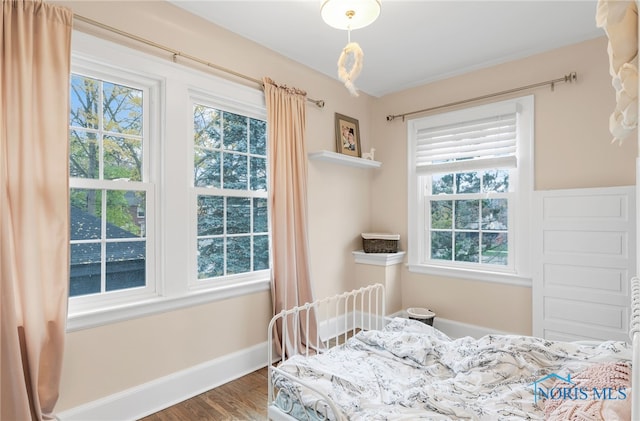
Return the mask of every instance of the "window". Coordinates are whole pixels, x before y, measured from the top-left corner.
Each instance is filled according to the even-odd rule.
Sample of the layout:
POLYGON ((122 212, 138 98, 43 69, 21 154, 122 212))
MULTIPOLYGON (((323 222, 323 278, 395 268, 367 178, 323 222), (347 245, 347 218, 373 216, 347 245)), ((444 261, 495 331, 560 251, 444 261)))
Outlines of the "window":
POLYGON ((409 124, 409 186, 412 199, 409 203, 409 262, 411 271, 490 280, 520 283, 529 276, 528 245, 529 204, 532 190, 533 97, 515 99, 413 120, 409 124))
POLYGON ((216 280, 228 275, 248 274, 269 269, 269 243, 267 209, 267 156, 266 121, 222 110, 196 102, 193 106, 194 185, 197 196, 197 254, 198 280, 216 280))
POLYGON ((68 331, 266 290, 270 288, 269 267, 270 262, 267 205, 267 180, 266 111, 262 91, 238 84, 82 33, 74 32, 72 50, 70 137, 71 265, 68 331))
POLYGON ((78 71, 71 74, 70 93, 70 143, 69 147, 70 195, 70 297, 92 296, 95 303, 95 297, 109 293, 134 290, 138 293, 149 293, 156 289, 149 275, 153 273, 153 247, 148 246, 154 232, 148 232, 145 210, 152 211, 153 188, 148 167, 150 140, 150 110, 148 104, 155 93, 152 81, 146 84, 124 77, 122 72, 107 79, 98 72, 77 65, 78 71))

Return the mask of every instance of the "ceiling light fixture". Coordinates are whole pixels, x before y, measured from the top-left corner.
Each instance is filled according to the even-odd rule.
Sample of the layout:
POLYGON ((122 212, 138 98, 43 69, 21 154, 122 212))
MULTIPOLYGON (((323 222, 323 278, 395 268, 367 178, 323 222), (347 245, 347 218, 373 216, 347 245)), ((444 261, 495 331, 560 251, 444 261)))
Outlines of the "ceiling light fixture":
POLYGON ((353 96, 359 96, 353 82, 358 76, 362 68, 363 51, 357 43, 351 41, 351 30, 366 27, 375 21, 379 16, 381 9, 381 0, 323 0, 321 7, 321 15, 326 24, 334 28, 348 31, 348 44, 343 50, 338 62, 338 76, 353 96), (351 69, 347 70, 347 63, 351 64, 351 69))
POLYGON ((328 25, 337 29, 348 30, 360 29, 369 25, 377 19, 381 10, 381 4, 380 0, 324 0, 321 7, 321 15, 323 19, 328 25))

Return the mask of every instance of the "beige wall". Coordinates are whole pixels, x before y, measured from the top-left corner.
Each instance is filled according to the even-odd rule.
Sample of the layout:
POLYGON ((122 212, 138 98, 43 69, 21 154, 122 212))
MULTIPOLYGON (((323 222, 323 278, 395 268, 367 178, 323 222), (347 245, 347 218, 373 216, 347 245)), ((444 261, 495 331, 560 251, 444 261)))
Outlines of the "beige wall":
MULTIPOLYGON (((236 351, 264 342, 271 310, 269 293, 260 293, 101 327, 68 333, 60 399, 56 410, 61 411, 83 404, 236 351), (252 315, 250 319, 235 316, 250 311, 252 315)), ((353 99, 340 83, 185 12, 168 3, 158 1, 124 2, 106 1, 55 1, 73 9, 75 13, 154 41, 257 79, 267 76, 281 83, 307 90, 309 97, 327 101, 324 110, 309 104, 307 111, 307 151, 335 150, 334 113, 338 112, 360 120, 362 149, 368 150, 372 143, 369 121, 372 98, 365 95, 353 99)), ((350 251, 358 247, 358 234, 367 231, 370 225, 370 171, 323 162, 309 161, 309 200, 311 268, 316 296, 322 297, 353 288, 354 266, 350 251)), ((97 31, 104 36, 112 38, 107 32, 97 31)))
MULTIPOLYGON (((316 297, 330 295, 368 283, 355 277, 380 277, 380 271, 355 265, 350 251, 361 248, 360 232, 385 231, 400 233, 404 250, 406 235, 406 122, 386 122, 384 116, 418 109, 552 78, 576 70, 579 80, 575 85, 558 85, 554 93, 536 89, 536 188, 543 189, 634 184, 635 142, 612 147, 607 132, 607 119, 614 100, 607 71, 605 42, 601 39, 376 99, 363 95, 353 99, 340 83, 202 20, 164 2, 55 1, 71 7, 75 12, 258 79, 266 75, 281 83, 307 90, 309 97, 326 100, 326 108, 307 107, 307 150, 334 150, 334 112, 338 112, 359 119, 363 151, 375 146, 377 160, 384 162, 380 170, 352 168, 327 162, 309 161, 309 198, 311 269, 316 297)), ((271 313, 269 293, 261 293, 188 308, 68 334, 58 412, 80 405, 265 341, 267 324, 271 313), (251 311, 252 318, 235 317, 244 311, 251 311)), ((429 305, 443 317, 512 332, 530 333, 531 318, 530 289, 462 280, 441 279, 408 273, 403 266, 392 270, 392 284, 403 286, 394 292, 393 306, 429 305)))
POLYGON ((246 297, 231 299, 108 325, 74 332, 67 335, 60 400, 56 409, 59 411, 98 399, 234 352, 253 346, 266 340, 266 324, 271 315, 270 296, 269 291, 246 297))
MULTIPOLYGON (((576 71, 579 79, 573 84, 558 84, 553 91, 546 87, 510 96, 533 93, 535 97, 535 186, 537 190, 635 185, 635 160, 637 149, 634 135, 620 146, 611 144, 607 121, 615 100, 608 69, 605 37, 593 40, 437 82, 384 97, 373 104, 372 129, 377 134, 374 144, 376 155, 384 164, 372 180, 372 225, 377 229, 401 234, 403 249, 406 245, 407 233, 407 145, 407 124, 399 119, 387 123, 385 116, 427 108, 560 77, 576 71)), ((404 307, 419 305, 434 309, 440 317, 510 332, 531 334, 531 288, 415 274, 404 269, 402 277, 402 302, 404 307)))

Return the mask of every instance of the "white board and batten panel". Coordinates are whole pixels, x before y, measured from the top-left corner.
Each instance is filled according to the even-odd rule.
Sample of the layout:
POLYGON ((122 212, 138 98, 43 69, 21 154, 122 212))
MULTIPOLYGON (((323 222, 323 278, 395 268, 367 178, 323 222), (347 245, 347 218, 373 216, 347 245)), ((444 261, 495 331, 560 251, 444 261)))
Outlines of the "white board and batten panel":
POLYGON ((635 186, 541 191, 535 191, 534 202, 536 208, 533 231, 534 272, 532 289, 533 309, 533 335, 553 340, 624 340, 628 338, 630 310, 630 294, 629 281, 636 272, 636 245, 635 186))

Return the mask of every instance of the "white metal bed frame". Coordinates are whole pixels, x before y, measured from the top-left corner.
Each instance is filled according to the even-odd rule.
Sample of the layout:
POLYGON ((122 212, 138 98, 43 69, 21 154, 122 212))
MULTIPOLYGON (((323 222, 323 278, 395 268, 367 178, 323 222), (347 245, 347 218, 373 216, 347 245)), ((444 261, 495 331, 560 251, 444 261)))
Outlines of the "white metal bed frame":
POLYGON ((629 335, 632 346, 632 377, 631 384, 632 388, 631 393, 632 405, 631 420, 636 420, 640 419, 640 385, 636 384, 640 382, 640 278, 635 277, 631 279, 631 306, 630 329, 629 335))
MULTIPOLYGON (((348 419, 330 398, 306 382, 300 380, 279 369, 276 365, 297 354, 307 356, 323 352, 340 341, 344 341, 361 330, 380 329, 389 321, 386 317, 384 288, 380 283, 309 303, 280 312, 270 320, 268 331, 268 416, 271 421, 300 421, 292 415, 296 411, 308 421, 328 419, 343 420, 348 419), (302 401, 297 387, 279 388, 273 381, 275 373, 289 380, 307 393, 318 397, 316 408, 304 408, 294 403, 302 401), (291 344, 298 342, 299 328, 304 326, 307 331, 315 316, 317 320, 317 335, 302 346, 294 348, 291 344), (282 357, 277 357, 274 340, 279 325, 284 342, 282 357), (293 334, 293 342, 286 337, 293 334)), ((631 420, 640 420, 640 386, 635 387, 635 383, 640 381, 640 278, 634 276, 631 280, 631 314, 629 337, 633 348, 632 359, 632 386, 630 398, 632 402, 631 420)))
POLYGON ((294 355, 300 354, 307 356, 322 352, 339 342, 344 341, 361 330, 381 329, 386 324, 385 293, 384 286, 379 283, 281 311, 270 321, 268 329, 268 379, 268 419, 279 421, 299 421, 290 414, 294 411, 294 402, 302 402, 296 388, 277 389, 272 380, 275 373, 290 380, 318 398, 316 408, 312 409, 315 413, 313 418, 305 412, 306 419, 325 419, 346 420, 346 418, 330 399, 311 385, 293 377, 276 367, 276 363, 282 362, 294 355), (300 327, 305 327, 305 331, 309 331, 309 327, 315 319, 317 324, 316 337, 306 341, 304 346, 295 348, 290 344, 296 344, 299 340, 300 327), (283 341, 282 357, 274 357, 276 350, 274 342, 278 328, 282 333, 283 341), (276 400, 287 406, 285 411, 275 404, 276 400), (293 334, 293 340, 289 340, 287 336, 293 334))

